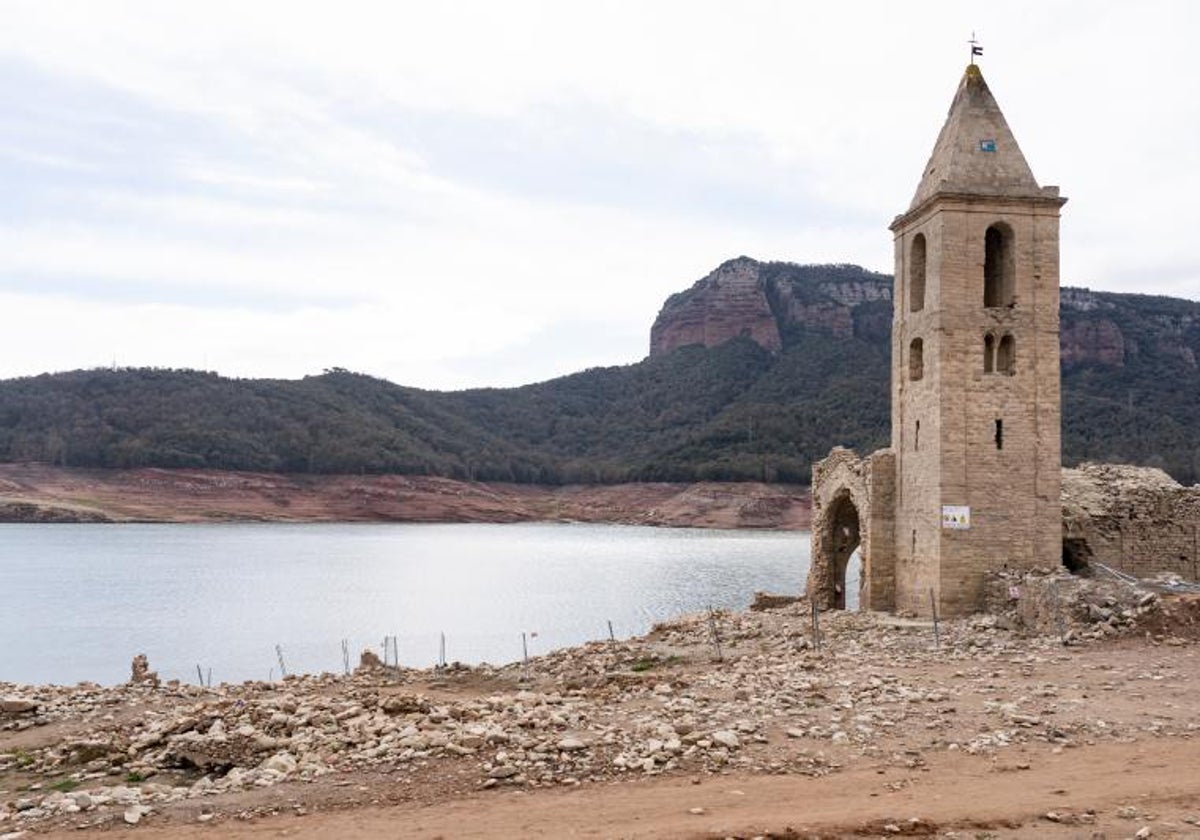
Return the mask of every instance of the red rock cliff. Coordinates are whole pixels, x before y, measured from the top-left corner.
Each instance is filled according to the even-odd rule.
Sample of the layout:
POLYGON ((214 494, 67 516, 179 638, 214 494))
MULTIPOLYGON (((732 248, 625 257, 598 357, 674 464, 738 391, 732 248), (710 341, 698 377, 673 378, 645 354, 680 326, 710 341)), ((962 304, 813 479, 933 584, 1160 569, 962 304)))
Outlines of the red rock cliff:
POLYGON ((783 344, 782 331, 792 326, 814 329, 842 339, 861 334, 862 329, 885 336, 890 326, 891 277, 848 265, 805 266, 779 262, 763 263, 743 256, 727 262, 687 290, 667 299, 651 330, 650 355, 659 355, 691 343, 711 347, 745 334, 770 352, 779 352, 783 344), (885 304, 882 310, 867 312, 876 301, 885 304))
POLYGON ((746 335, 768 350, 776 352, 783 348, 777 322, 766 293, 766 285, 756 261, 743 257, 723 264, 688 290, 670 297, 664 305, 651 329, 650 356, 659 355, 689 344, 701 344, 707 347, 715 346, 740 335, 746 335))

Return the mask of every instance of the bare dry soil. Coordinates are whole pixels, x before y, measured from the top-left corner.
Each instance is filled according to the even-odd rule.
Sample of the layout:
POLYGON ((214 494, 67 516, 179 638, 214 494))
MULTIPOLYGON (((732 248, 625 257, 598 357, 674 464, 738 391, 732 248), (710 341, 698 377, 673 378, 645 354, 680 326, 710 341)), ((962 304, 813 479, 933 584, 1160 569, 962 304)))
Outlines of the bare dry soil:
POLYGON ((1064 646, 1056 636, 1022 635, 990 615, 943 622, 937 642, 928 622, 875 615, 822 613, 818 648, 807 603, 775 610, 686 617, 659 626, 646 637, 553 652, 523 665, 419 671, 363 668, 351 676, 317 676, 235 686, 20 687, 0 684, 0 695, 22 694, 41 703, 36 725, 16 715, 0 735, 0 835, 197 838, 720 837, 1200 837, 1200 627, 1195 606, 1155 613, 1156 625, 1064 646), (96 796, 78 809, 51 792, 66 779, 96 796), (148 779, 128 782, 131 767, 148 779), (220 754, 225 766, 205 763, 220 754))
POLYGON ((185 522, 245 520, 294 522, 315 521, 499 522, 538 521, 574 521, 727 528, 806 528, 810 524, 808 491, 803 486, 754 483, 634 484, 599 486, 548 486, 456 481, 442 478, 403 476, 331 476, 160 469, 96 470, 51 467, 41 464, 0 464, 0 521, 41 522, 100 521, 185 522))

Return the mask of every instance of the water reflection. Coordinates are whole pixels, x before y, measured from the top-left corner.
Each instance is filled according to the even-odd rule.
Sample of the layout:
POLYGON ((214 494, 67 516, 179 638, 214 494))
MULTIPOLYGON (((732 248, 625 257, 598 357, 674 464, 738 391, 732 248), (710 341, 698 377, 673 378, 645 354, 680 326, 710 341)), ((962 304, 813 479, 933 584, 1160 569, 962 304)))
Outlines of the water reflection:
POLYGON ((0 525, 0 591, 5 593, 5 621, 0 623, 0 680, 34 682, 121 681, 135 652, 144 652, 163 678, 193 679, 197 663, 219 680, 261 679, 278 670, 273 646, 281 644, 289 671, 340 670, 342 639, 348 639, 355 657, 365 646, 378 650, 384 635, 397 635, 401 663, 425 666, 437 660, 440 633, 445 632, 448 660, 507 662, 521 657, 521 632, 530 633, 530 653, 606 637, 608 620, 621 636, 645 632, 654 621, 707 607, 745 607, 755 590, 800 592, 808 569, 809 534, 557 524, 489 525, 338 525, 226 524, 218 525, 0 525))

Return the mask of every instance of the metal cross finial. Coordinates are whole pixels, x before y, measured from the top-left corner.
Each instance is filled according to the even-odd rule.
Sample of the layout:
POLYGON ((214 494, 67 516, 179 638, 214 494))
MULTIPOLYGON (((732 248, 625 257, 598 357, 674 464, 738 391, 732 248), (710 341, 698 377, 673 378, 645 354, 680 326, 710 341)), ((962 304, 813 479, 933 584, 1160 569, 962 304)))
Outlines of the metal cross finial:
POLYGON ((969 41, 970 49, 970 61, 971 65, 975 65, 975 56, 982 56, 983 52, 983 48, 979 43, 973 30, 969 41))

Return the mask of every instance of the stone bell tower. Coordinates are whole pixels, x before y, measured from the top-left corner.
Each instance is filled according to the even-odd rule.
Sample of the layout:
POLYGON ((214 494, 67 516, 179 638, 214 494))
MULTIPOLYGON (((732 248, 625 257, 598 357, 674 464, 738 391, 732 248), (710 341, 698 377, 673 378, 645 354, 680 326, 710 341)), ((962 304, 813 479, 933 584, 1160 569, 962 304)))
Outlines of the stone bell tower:
POLYGON ((1065 202, 1056 186, 1039 187, 977 65, 967 67, 909 209, 891 223, 895 252, 895 288, 892 357, 892 450, 895 460, 893 545, 895 608, 928 614, 931 588, 942 612, 956 614, 976 610, 984 572, 1004 567, 1054 566, 1061 556, 1059 294, 1059 211, 1065 202))

